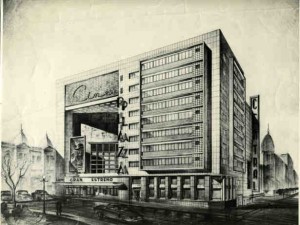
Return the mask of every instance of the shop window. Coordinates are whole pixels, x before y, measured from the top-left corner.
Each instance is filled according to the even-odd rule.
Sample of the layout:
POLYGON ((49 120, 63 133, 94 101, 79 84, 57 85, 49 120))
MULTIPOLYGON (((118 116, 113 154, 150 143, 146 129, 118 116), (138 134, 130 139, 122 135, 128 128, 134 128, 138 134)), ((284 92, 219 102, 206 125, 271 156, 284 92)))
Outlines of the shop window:
POLYGON ((177 197, 177 189, 176 188, 172 188, 170 191, 170 198, 172 199, 176 199, 177 197))
POLYGON ((149 188, 149 197, 152 198, 154 197, 154 188, 149 188))
POLYGON ((165 189, 160 188, 159 191, 159 198, 165 198, 166 197, 165 194, 166 194, 165 189))

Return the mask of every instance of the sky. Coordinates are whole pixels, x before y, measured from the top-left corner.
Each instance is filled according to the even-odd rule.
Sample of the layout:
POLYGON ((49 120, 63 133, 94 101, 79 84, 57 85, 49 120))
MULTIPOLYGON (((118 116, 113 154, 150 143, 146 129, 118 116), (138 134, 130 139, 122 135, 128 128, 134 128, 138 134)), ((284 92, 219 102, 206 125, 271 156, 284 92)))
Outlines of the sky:
MULTIPOLYGON (((298 169, 299 130, 298 132, 299 118, 299 2, 294 0, 250 0, 246 1, 228 0, 197 1, 181 0, 164 1, 154 0, 144 1, 50 0, 39 1, 35 0, 6 0, 4 6, 2 100, 2 141, 14 141, 20 130, 21 124, 31 144, 37 146, 44 145, 46 131, 55 146, 56 138, 56 96, 55 83, 58 79, 158 48, 220 28, 245 72, 247 83, 247 101, 250 96, 259 94, 261 99, 261 141, 266 133, 268 124, 275 144, 275 151, 279 154, 289 152, 298 169)), ((62 154, 64 149, 58 149, 62 154)))

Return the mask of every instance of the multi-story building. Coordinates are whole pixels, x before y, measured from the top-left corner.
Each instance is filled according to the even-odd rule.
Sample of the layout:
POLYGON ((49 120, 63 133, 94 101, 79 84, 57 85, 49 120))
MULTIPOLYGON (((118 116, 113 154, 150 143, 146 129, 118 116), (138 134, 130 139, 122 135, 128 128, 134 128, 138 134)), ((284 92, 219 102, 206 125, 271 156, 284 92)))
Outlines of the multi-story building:
MULTIPOLYGON (((59 191, 56 188, 55 182, 59 181, 63 179, 64 173, 64 161, 60 154, 54 149, 50 140, 47 135, 46 137, 47 143, 51 144, 44 148, 42 147, 33 147, 28 143, 27 138, 22 128, 20 134, 13 143, 1 142, 2 154, 2 159, 9 154, 12 164, 20 166, 24 165, 24 171, 26 170, 25 176, 21 178, 17 187, 17 190, 26 190, 30 192, 43 188, 42 180, 44 175, 47 181, 45 188, 48 193, 55 194, 59 191)), ((4 190, 9 190, 9 187, 2 178, 1 189, 4 190)), ((12 179, 16 182, 17 178, 15 175, 12 179)))
POLYGON ((68 77, 57 82, 57 132, 59 147, 65 151, 65 181, 61 183, 67 194, 124 200, 133 200, 152 201, 206 207, 216 202, 238 202, 242 203, 246 170, 246 80, 242 69, 221 31, 217 30, 108 65, 68 77))
POLYGON ((262 142, 263 164, 263 187, 265 194, 274 194, 275 191, 279 189, 292 188, 296 188, 298 185, 298 176, 296 172, 293 167, 293 163, 292 159, 288 153, 279 155, 275 154, 275 146, 272 138, 268 128, 268 131, 262 142))

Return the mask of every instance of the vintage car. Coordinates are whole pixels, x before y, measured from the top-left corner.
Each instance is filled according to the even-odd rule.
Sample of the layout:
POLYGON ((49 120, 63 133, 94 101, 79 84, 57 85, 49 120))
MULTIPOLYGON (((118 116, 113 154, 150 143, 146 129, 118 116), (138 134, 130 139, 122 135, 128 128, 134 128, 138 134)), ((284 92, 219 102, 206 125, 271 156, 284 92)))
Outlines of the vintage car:
POLYGON ((138 213, 129 208, 131 207, 129 206, 113 204, 103 204, 94 207, 94 211, 97 215, 99 219, 109 218, 111 219, 120 220, 124 222, 133 223, 140 223, 143 221, 143 217, 138 213))
POLYGON ((1 191, 1 200, 4 201, 12 201, 12 196, 11 191, 1 191))
POLYGON ((31 195, 29 194, 27 190, 18 190, 16 193, 16 201, 20 202, 27 201, 32 201, 33 199, 31 195))
POLYGON ((46 191, 42 190, 36 190, 36 191, 32 193, 32 198, 35 200, 39 200, 37 201, 44 200, 44 196, 45 196, 45 200, 49 200, 53 199, 46 191))

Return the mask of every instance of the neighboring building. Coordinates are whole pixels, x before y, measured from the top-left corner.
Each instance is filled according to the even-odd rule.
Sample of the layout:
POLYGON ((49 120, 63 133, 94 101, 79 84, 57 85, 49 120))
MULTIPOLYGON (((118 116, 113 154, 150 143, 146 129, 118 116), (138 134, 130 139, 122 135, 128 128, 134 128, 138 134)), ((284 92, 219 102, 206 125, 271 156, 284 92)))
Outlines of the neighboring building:
MULTIPOLYGON (((25 163, 28 165, 28 169, 24 177, 20 181, 17 190, 26 190, 30 192, 30 193, 43 188, 42 179, 44 175, 47 181, 45 189, 48 193, 53 194, 57 192, 55 184, 59 180, 63 179, 64 173, 64 161, 58 152, 54 149, 52 145, 45 148, 39 147, 33 147, 28 144, 27 138, 22 129, 19 136, 20 138, 16 138, 15 143, 1 142, 2 154, 3 158, 6 154, 10 154, 13 160, 19 165, 25 163)), ((9 190, 9 188, 2 178, 2 190, 9 190)), ((46 135, 47 142, 51 143, 50 139, 46 135)))
POLYGON ((263 174, 264 192, 267 194, 274 194, 275 191, 279 189, 293 188, 298 186, 298 176, 293 167, 293 161, 288 153, 278 156, 275 152, 275 146, 272 138, 268 130, 267 134, 264 138, 262 142, 263 164, 263 174))
MULTIPOLYGON (((251 154, 252 147, 260 141, 252 142, 253 131, 247 131, 250 138, 248 151, 246 147, 246 80, 242 69, 220 30, 216 30, 202 35, 99 68, 75 75, 57 82, 57 132, 59 147, 65 151, 65 181, 60 184, 65 190, 65 194, 136 201, 137 200, 206 207, 217 202, 243 204, 244 186, 246 175, 246 165, 254 156, 259 162, 259 148, 256 155, 251 154)), ((254 178, 250 183, 250 191, 254 185, 258 190, 259 184, 254 178)), ((249 112, 249 125, 254 126, 249 112)), ((257 165, 257 178, 259 169, 257 165)), ((255 170, 255 165, 251 169, 255 170)))

